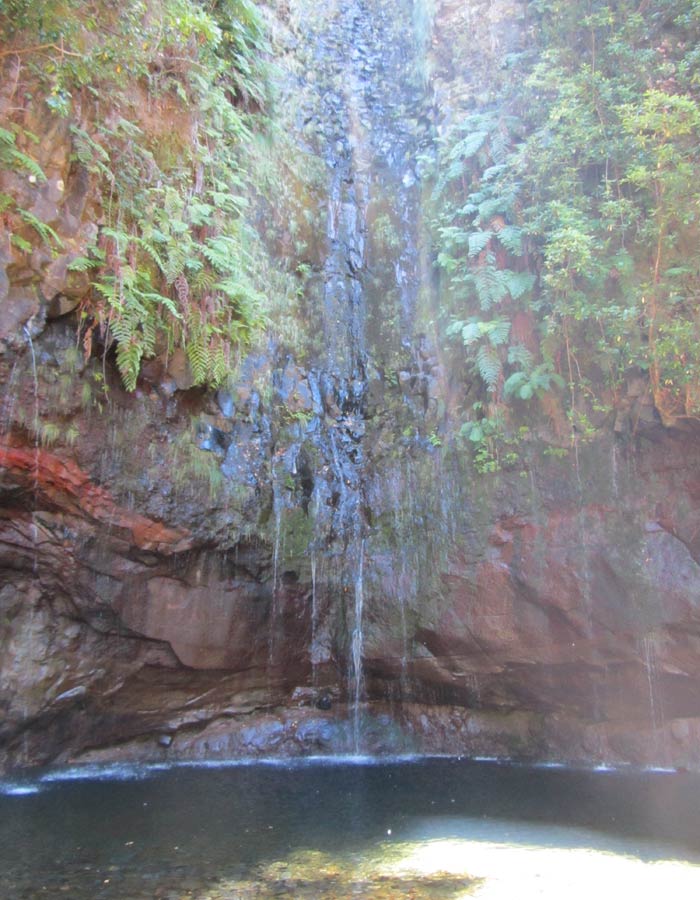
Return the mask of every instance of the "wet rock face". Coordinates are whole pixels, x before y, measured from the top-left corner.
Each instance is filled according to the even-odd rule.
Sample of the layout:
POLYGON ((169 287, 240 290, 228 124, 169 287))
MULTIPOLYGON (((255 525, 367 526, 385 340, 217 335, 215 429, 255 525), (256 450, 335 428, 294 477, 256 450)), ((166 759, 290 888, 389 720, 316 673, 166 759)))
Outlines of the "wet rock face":
MULTIPOLYGON (((322 344, 303 358, 270 342, 243 361, 237 383, 212 394, 193 387, 184 358, 149 360, 134 395, 122 392, 110 357, 85 363, 75 351, 75 324, 62 317, 82 288, 68 281, 68 259, 45 260, 19 288, 12 266, 0 267, 0 413, 0 766, 73 760, 160 759, 350 752, 433 752, 700 766, 700 450, 692 433, 674 434, 646 419, 635 433, 618 426, 561 460, 544 454, 537 440, 525 441, 510 469, 489 476, 476 473, 453 435, 459 425, 459 383, 421 319, 420 164, 438 104, 446 117, 455 104, 486 102, 492 56, 518 40, 518 3, 437 3, 433 22, 421 26, 411 5, 378 0, 340 1, 307 21, 307 4, 297 0, 282 24, 301 17, 304 40, 287 42, 303 63, 283 89, 303 93, 298 137, 318 155, 327 171, 327 202, 316 239, 321 304, 304 328, 322 344), (450 38, 466 15, 484 65, 477 71, 450 38), (423 52, 431 54, 432 86, 402 78, 426 63, 423 52)), ((88 187, 74 172, 61 198, 54 191, 35 201, 56 206, 56 227, 78 240, 93 216, 88 187)), ((68 162, 56 132, 53 156, 56 179, 68 162)))
MULTIPOLYGON (((352 388, 286 362, 279 368, 279 391, 300 401, 310 418, 283 422, 260 412, 244 383, 235 397, 202 397, 200 417, 231 440, 227 450, 197 450, 225 473, 234 447, 241 466, 215 484, 168 485, 172 463, 164 444, 150 464, 138 446, 138 482, 100 481, 100 470, 130 475, 131 461, 122 443, 105 448, 103 418, 80 412, 78 448, 44 447, 16 427, 2 435, 0 562, 2 748, 4 765, 67 759, 167 759, 354 751, 354 697, 360 698, 361 749, 365 752, 438 752, 698 766, 700 613, 698 449, 689 437, 657 430, 626 444, 613 436, 581 450, 579 463, 534 456, 518 471, 477 479, 460 452, 433 446, 418 435, 388 437, 387 418, 411 400, 401 385, 383 387, 383 406, 355 410, 352 388), (362 631, 360 681, 353 652, 358 624, 362 631), (332 439, 321 427, 321 414, 335 422, 332 439), (360 441, 363 457, 348 456, 360 441)), ((190 417, 191 397, 122 398, 112 416, 139 416, 141 433, 154 443, 190 417), (157 414, 174 403, 184 411, 164 424, 157 414)), ((33 409, 34 381, 18 378, 17 404, 33 409)), ((34 344, 39 359, 61 341, 48 329, 34 344)), ((43 408, 50 385, 38 378, 38 401, 43 408)), ((212 437, 200 429, 187 433, 194 444, 212 437)))

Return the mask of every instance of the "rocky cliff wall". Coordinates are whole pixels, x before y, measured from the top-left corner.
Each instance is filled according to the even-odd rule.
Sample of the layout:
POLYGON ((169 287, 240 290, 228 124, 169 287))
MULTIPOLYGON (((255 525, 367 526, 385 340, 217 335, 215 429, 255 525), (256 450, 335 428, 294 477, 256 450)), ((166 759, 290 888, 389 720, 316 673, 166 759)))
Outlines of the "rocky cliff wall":
POLYGON ((0 329, 3 387, 0 429, 0 640, 0 740, 4 766, 79 760, 199 758, 321 752, 435 752, 698 767, 700 763, 700 568, 700 453, 695 436, 662 428, 643 384, 628 386, 624 423, 571 450, 557 440, 557 411, 540 418, 496 472, 479 472, 457 435, 464 384, 431 325, 436 297, 421 225, 420 157, 456 108, 492 103, 490 89, 504 51, 522 40, 526 27, 518 4, 437 4, 433 7, 347 0, 312 16, 303 1, 270 12, 281 64, 280 97, 303 152, 322 162, 328 178, 310 213, 317 234, 300 345, 271 338, 243 361, 234 383, 216 393, 193 387, 182 356, 149 361, 133 394, 122 390, 110 351, 84 362, 70 310, 87 285, 67 269, 72 254, 80 254, 100 211, 88 177, 71 158, 69 133, 53 122, 37 123, 47 185, 24 185, 26 206, 52 224, 69 251, 5 257, 0 329))

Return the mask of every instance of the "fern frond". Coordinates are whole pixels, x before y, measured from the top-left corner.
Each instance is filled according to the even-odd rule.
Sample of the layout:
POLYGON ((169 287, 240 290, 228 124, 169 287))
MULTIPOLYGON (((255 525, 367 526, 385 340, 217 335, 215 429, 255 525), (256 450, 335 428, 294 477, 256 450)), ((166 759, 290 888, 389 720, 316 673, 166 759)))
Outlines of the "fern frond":
POLYGON ((468 241, 469 248, 468 253, 469 257, 475 257, 479 255, 485 250, 493 236, 493 232, 489 231, 480 231, 469 234, 468 241))
POLYGON ((523 253, 523 239, 522 230, 516 226, 508 225, 497 231, 497 238, 506 250, 514 256, 521 256, 523 253))
POLYGON ((532 368, 532 354, 523 344, 515 344, 510 346, 508 352, 508 363, 511 365, 517 365, 521 366, 523 370, 528 371, 532 368))
POLYGON ((62 248, 63 244, 55 230, 46 223, 42 221, 29 211, 25 209, 19 209, 18 212, 22 220, 28 225, 34 229, 44 243, 48 245, 54 244, 57 248, 62 248))
POLYGON ((477 371, 491 393, 495 391, 501 375, 502 368, 500 359, 498 354, 494 348, 488 344, 483 344, 477 349, 476 360, 477 371))
POLYGON ((471 133, 461 140, 457 142, 451 150, 448 156, 448 160, 467 160, 473 157, 484 145, 489 135, 488 131, 480 130, 471 133))
POLYGON ((482 309, 486 311, 503 300, 508 296, 509 290, 504 271, 498 269, 492 264, 488 263, 477 268, 474 274, 474 283, 478 299, 482 309))
POLYGON ((504 318, 498 318, 485 323, 481 323, 482 329, 487 336, 490 344, 494 347, 505 344, 508 339, 510 333, 511 325, 510 321, 504 318))
POLYGON ((513 272, 505 269, 504 274, 504 282, 510 295, 513 300, 518 300, 530 291, 534 286, 536 279, 533 274, 525 272, 513 272))

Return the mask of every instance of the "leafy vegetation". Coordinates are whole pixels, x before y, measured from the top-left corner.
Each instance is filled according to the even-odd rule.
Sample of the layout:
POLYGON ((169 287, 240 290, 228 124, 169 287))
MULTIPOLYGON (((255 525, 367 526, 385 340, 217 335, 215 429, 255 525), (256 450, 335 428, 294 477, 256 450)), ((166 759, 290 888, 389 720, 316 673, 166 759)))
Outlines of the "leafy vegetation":
POLYGON ((700 165, 700 4, 695 0, 661 0, 563 3, 558 0, 535 0, 526 5, 533 37, 529 45, 503 62, 506 72, 492 111, 464 115, 443 138, 435 174, 433 230, 449 335, 459 341, 471 369, 482 386, 481 411, 467 427, 473 441, 512 406, 556 392, 567 409, 573 442, 591 431, 589 417, 617 404, 630 377, 646 377, 658 412, 666 425, 700 417, 700 181, 696 178, 700 165))
MULTIPOLYGON (((40 182, 44 174, 23 146, 31 137, 22 124, 43 103, 47 114, 70 122, 74 161, 91 175, 95 196, 101 199, 99 235, 86 254, 72 261, 72 269, 89 272, 94 289, 81 306, 85 352, 90 353, 96 335, 106 345, 116 341, 117 361, 127 390, 135 387, 142 359, 181 345, 186 350, 195 384, 220 384, 231 371, 238 348, 246 345, 265 324, 265 301, 256 273, 266 252, 248 209, 247 171, 251 168, 251 133, 265 127, 268 92, 266 77, 266 42, 261 18, 253 0, 132 0, 116 5, 99 0, 55 0, 39 4, 24 0, 7 0, 0 8, 0 34, 5 62, 13 61, 17 79, 11 127, 0 130, 0 167, 25 172, 40 182)), ((53 230, 3 195, 0 213, 34 229, 46 243, 59 241, 53 230)), ((18 251, 29 252, 33 247, 22 231, 13 241, 18 251)))

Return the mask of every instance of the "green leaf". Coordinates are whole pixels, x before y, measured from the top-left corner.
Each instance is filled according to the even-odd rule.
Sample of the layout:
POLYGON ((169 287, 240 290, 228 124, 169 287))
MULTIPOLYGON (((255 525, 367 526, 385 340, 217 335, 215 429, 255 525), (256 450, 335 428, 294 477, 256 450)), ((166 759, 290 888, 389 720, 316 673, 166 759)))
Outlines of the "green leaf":
POLYGON ((527 375, 522 371, 517 371, 511 375, 506 380, 503 387, 504 396, 508 397, 520 391, 523 385, 527 383, 527 375))

